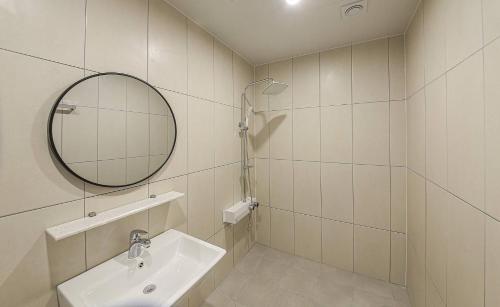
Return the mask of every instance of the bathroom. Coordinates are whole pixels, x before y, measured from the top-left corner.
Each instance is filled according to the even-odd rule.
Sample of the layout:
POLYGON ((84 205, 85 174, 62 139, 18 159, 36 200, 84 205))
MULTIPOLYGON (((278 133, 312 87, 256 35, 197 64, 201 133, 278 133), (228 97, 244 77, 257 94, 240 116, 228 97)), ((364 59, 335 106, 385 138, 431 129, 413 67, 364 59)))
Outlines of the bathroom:
POLYGON ((0 5, 0 227, 0 307, 130 306, 237 307, 271 306, 410 307, 500 307, 500 115, 500 0, 1 0, 0 5))

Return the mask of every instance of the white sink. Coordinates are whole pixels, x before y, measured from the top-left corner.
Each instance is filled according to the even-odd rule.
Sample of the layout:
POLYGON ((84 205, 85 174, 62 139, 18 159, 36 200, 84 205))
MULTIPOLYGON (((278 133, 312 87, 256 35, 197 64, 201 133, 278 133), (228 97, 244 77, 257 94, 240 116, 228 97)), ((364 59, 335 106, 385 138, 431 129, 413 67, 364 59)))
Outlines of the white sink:
POLYGON ((226 254, 225 250, 213 245, 175 230, 171 229, 151 240, 151 248, 145 249, 140 258, 130 260, 125 252, 58 286, 58 294, 61 307, 79 307, 84 306, 107 307, 134 307, 171 306, 178 300, 204 276, 226 254))

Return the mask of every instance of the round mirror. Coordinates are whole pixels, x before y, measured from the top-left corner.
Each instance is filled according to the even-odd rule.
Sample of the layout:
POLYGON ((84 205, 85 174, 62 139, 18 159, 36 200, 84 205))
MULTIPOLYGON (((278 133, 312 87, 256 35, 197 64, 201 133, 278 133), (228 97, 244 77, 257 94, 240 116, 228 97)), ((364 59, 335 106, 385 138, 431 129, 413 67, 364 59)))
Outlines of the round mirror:
POLYGON ((74 175, 87 182, 102 186, 115 187, 132 185, 150 177, 164 165, 172 153, 175 144, 177 128, 173 112, 165 98, 153 87, 144 81, 129 75, 117 73, 102 73, 87 77, 78 81, 65 90, 53 106, 49 119, 48 131, 50 147, 59 161, 74 175))

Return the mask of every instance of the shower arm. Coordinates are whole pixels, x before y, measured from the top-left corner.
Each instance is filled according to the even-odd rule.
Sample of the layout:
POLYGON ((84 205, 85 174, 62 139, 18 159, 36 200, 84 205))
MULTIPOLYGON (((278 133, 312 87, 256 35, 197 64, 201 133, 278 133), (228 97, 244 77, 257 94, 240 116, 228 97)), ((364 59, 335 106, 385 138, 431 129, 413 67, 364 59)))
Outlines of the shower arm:
MULTIPOLYGON (((248 100, 246 94, 247 89, 251 87, 255 86, 261 83, 268 82, 273 82, 274 80, 273 78, 269 77, 256 81, 254 81, 250 83, 246 86, 242 95, 244 102, 246 102, 251 108, 252 106, 248 100)), ((243 109, 243 104, 242 107, 243 109)))

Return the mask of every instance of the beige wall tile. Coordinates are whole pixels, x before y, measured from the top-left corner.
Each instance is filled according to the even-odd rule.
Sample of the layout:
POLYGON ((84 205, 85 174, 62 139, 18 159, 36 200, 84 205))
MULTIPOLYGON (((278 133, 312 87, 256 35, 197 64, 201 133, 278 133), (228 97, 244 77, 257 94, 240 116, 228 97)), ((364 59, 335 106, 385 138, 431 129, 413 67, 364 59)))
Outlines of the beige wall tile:
POLYGON ((500 11, 500 2, 493 0, 485 0, 482 2, 483 12, 483 20, 484 42, 485 44, 499 37, 500 35, 500 16, 498 12, 500 11))
POLYGON ((351 47, 344 47, 320 53, 320 101, 321 106, 351 104, 351 47))
MULTIPOLYGON (((126 112, 126 156, 129 157, 147 156, 150 152, 149 147, 149 133, 150 123, 148 114, 130 112, 126 112)), ((165 133, 165 130, 161 130, 160 135, 165 133)), ((166 147, 168 148, 168 146, 165 142, 166 147)), ((166 119, 168 117, 162 116, 166 119)), ((161 128, 168 126, 166 125, 161 128)), ((147 172, 147 166, 146 169, 147 172)))
POLYGON ((320 108, 305 108, 303 109, 295 109, 293 112, 293 159, 295 160, 320 161, 320 108))
POLYGON ((487 212, 497 218, 500 218, 500 207, 499 203, 500 197, 500 143, 498 140, 500 129, 500 121, 498 120, 500 115, 500 108, 498 104, 500 97, 500 55, 500 39, 484 48, 485 93, 485 130, 486 143, 485 152, 485 179, 485 208, 487 212))
POLYGON ((270 246, 273 248, 292 254, 294 253, 294 216, 293 212, 278 209, 270 208, 271 216, 271 229, 270 246))
POLYGON ((412 244, 408 244, 407 247, 408 256, 407 275, 407 286, 409 298, 412 306, 426 306, 426 284, 425 263, 425 259, 423 255, 422 256, 418 255, 412 244))
POLYGON ((321 262, 322 257, 321 252, 321 235, 322 231, 321 224, 321 218, 305 215, 294 213, 295 248, 295 255, 309 259, 314 261, 321 262))
POLYGON ((322 219, 322 262, 348 271, 353 271, 353 244, 354 240, 353 235, 353 225, 349 223, 338 222, 326 219, 322 219))
POLYGON ((202 280, 189 291, 188 303, 188 307, 197 307, 202 305, 203 303, 214 290, 214 275, 212 270, 206 276, 202 278, 202 280))
POLYGON ((425 81, 428 83, 436 78, 447 70, 446 61, 446 19, 447 1, 437 0, 425 0, 423 3, 423 12, 425 20, 423 27, 424 31, 425 64, 425 81))
POLYGON ((233 242, 234 238, 233 233, 233 225, 227 225, 217 232, 214 236, 210 238, 208 242, 215 245, 220 247, 226 250, 226 253, 221 260, 217 263, 213 269, 214 279, 214 284, 216 288, 233 269, 233 242))
POLYGON ((405 99, 406 95, 405 88, 406 90, 405 81, 405 59, 404 40, 404 36, 403 35, 395 37, 389 39, 389 74, 390 96, 390 100, 401 100, 405 99))
POLYGON ((62 114, 62 132, 61 151, 58 151, 66 163, 76 162, 97 161, 97 115, 98 113, 96 108, 82 107, 79 106, 76 110, 68 114, 62 114), (78 145, 82 143, 87 145, 84 147, 78 145))
POLYGON ((348 164, 322 163, 321 168, 321 175, 322 213, 322 217, 348 222, 353 222, 353 196, 352 165, 348 164))
POLYGON ((3 168, 0 174, 0 192, 3 197, 0 209, 0 216, 83 198, 83 184, 63 169, 58 162, 54 162, 49 153, 47 141, 47 117, 53 104, 62 89, 83 76, 83 72, 77 69, 12 53, 0 51, 0 64, 3 72, 0 76, 0 101, 11 101, 2 105, 0 120, 4 126, 10 128, 0 130, 0 138, 3 144, 10 144, 1 148, 0 159, 3 168), (30 90, 26 91, 25 84, 30 84, 30 90))
POLYGON ((406 233, 406 225, 407 213, 406 206, 407 202, 406 193, 406 169, 402 167, 391 167, 391 230, 399 232, 406 233))
POLYGON ((321 179, 320 175, 321 171, 321 167, 319 162, 309 162, 295 161, 293 164, 294 169, 293 170, 293 192, 294 212, 302 213, 317 216, 321 216, 321 179))
POLYGON ((190 21, 188 21, 188 50, 187 54, 188 60, 188 94, 205 99, 214 99, 214 68, 213 64, 214 56, 213 37, 197 25, 190 21))
POLYGON ((277 81, 286 83, 289 85, 287 89, 283 90, 285 91, 279 95, 269 96, 269 110, 277 110, 288 109, 292 108, 292 60, 286 60, 279 62, 273 63, 269 65, 269 76, 277 81))
POLYGON ((433 307, 444 307, 446 306, 444 302, 436 288, 434 284, 430 279, 429 281, 429 275, 427 275, 426 288, 426 306, 433 307))
POLYGON ((255 159, 255 168, 256 184, 255 182, 256 188, 256 193, 257 201, 261 204, 269 205, 270 197, 269 183, 270 178, 269 167, 269 163, 270 163, 268 159, 255 159))
POLYGON ((341 162, 348 163, 352 162, 352 106, 349 105, 345 106, 321 107, 321 161, 326 162, 341 162))
POLYGON ((214 39, 214 98, 217 102, 231 106, 233 106, 233 67, 232 50, 227 47, 220 42, 214 39))
POLYGON ((426 166, 425 147, 426 138, 425 131, 426 127, 425 98, 425 94, 423 90, 421 90, 409 99, 407 105, 407 151, 408 167, 414 171, 421 175, 425 175, 426 166))
POLYGON ((418 257, 425 258, 425 218, 426 206, 425 183, 425 179, 411 171, 407 171, 407 202, 408 230, 408 245, 412 245, 418 257))
POLYGON ((383 166, 355 165, 353 170, 354 194, 354 222, 357 224, 385 229, 390 229, 390 218, 391 214, 390 203, 390 168, 383 166))
POLYGON ((270 237, 271 233, 270 226, 271 228, 270 219, 271 219, 270 214, 270 207, 260 204, 257 210, 257 242, 264 245, 269 246, 270 244, 270 237))
MULTIPOLYGON (((234 89, 233 93, 234 95, 233 102, 235 107, 241 107, 241 96, 247 85, 254 80, 254 68, 249 64, 242 58, 233 52, 233 75, 234 89)), ((247 98, 253 106, 253 90, 250 88, 247 92, 247 98)))
POLYGON ((354 226, 354 271, 371 277, 387 281, 389 280, 390 260, 390 232, 361 226, 354 226))
POLYGON ((58 306, 57 295, 55 286, 64 281, 79 274, 85 270, 85 239, 83 233, 60 241, 54 241, 45 235, 45 228, 50 227, 82 217, 83 209, 83 199, 55 206, 4 217, 0 219, 0 230, 5 234, 11 233, 16 235, 5 235, 0 239, 1 245, 5 247, 0 256, 0 280, 2 280, 2 287, 0 287, 0 300, 4 306, 58 306))
POLYGON ((92 70, 101 72, 112 71, 118 71, 131 74, 142 79, 147 79, 147 73, 148 5, 145 1, 135 0, 128 0, 124 1, 118 0, 107 1, 89 0, 86 5, 86 29, 85 52, 85 66, 92 70))
POLYGON ((98 112, 99 121, 98 130, 98 160, 104 160, 122 158, 126 157, 126 134, 121 132, 126 131, 126 112, 113 110, 99 109, 98 112))
POLYGON ((446 77, 443 76, 426 87, 425 92, 426 100, 425 104, 426 120, 426 176, 443 187, 447 186, 447 145, 446 92, 446 77))
POLYGON ((97 164, 98 169, 97 183, 101 184, 105 184, 114 186, 118 186, 126 184, 126 159, 114 159, 110 160, 106 160, 98 161, 97 164))
POLYGON ((234 226, 234 264, 236 264, 246 255, 248 251, 250 246, 250 242, 249 221, 249 217, 246 217, 243 219, 234 226))
POLYGON ((406 101, 391 101, 390 104, 390 162, 391 166, 406 166, 406 143, 407 139, 406 122, 406 101))
POLYGON ((484 303, 484 270, 485 266, 484 259, 484 240, 485 236, 484 229, 485 218, 481 212, 453 196, 449 203, 448 214, 449 237, 447 249, 447 277, 446 281, 447 305, 452 306, 482 306, 484 303))
POLYGON ((163 88, 180 92, 187 93, 187 22, 185 17, 174 8, 163 1, 159 0, 149 1, 148 47, 148 80, 150 83, 163 88))
POLYGON ((354 155, 354 162, 359 163, 366 164, 389 165, 389 102, 379 102, 377 103, 370 103, 354 105, 353 115, 354 155))
POLYGON ((500 224, 498 221, 494 220, 489 217, 485 217, 486 219, 485 263, 485 306, 496 306, 500 305, 500 294, 498 291, 500 280, 500 224))
POLYGON ((207 239, 214 234, 214 170, 213 169, 187 175, 188 176, 188 233, 203 240, 207 239))
POLYGON ((312 54, 293 59, 293 84, 292 88, 293 94, 293 107, 297 108, 319 106, 319 94, 320 77, 319 68, 319 54, 312 54))
MULTIPOLYGON (((233 162, 241 161, 241 140, 239 124, 241 120, 241 110, 237 108, 233 108, 233 138, 232 136, 233 144, 233 162)), ((250 136, 249 138, 249 142, 251 140, 250 136)), ((249 132, 249 136, 251 135, 249 132)))
POLYGON ((482 1, 478 0, 456 0, 454 1, 447 1, 446 17, 446 57, 447 69, 451 68, 469 56, 478 49, 482 47, 483 40, 482 33, 482 1))
POLYGON ((279 159, 292 159, 292 145, 293 135, 292 130, 293 116, 291 111, 274 111, 269 113, 269 124, 270 146, 270 158, 279 159))
POLYGON ((149 197, 148 192, 148 188, 146 184, 141 186, 133 187, 91 197, 87 197, 85 200, 85 215, 91 212, 95 212, 97 213, 105 211, 125 205, 129 203, 137 201, 146 199, 149 197))
POLYGON ((182 176, 167 180, 163 180, 149 184, 149 193, 157 195, 173 191, 184 193, 184 197, 153 208, 149 210, 149 231, 152 236, 157 235, 169 229, 174 228, 180 231, 187 233, 188 212, 187 211, 187 176, 182 176))
POLYGON ((390 282, 404 286, 406 282, 406 235, 404 234, 392 232, 391 235, 391 257, 390 261, 391 263, 390 278, 390 282))
POLYGON ((354 102, 364 102, 385 101, 389 100, 388 43, 388 39, 383 39, 352 46, 352 65, 353 69, 352 74, 353 82, 352 86, 354 102))
POLYGON ((409 98, 424 85, 424 75, 425 67, 424 63, 425 59, 424 40, 424 33, 423 26, 424 22, 423 15, 423 9, 421 5, 417 11, 405 35, 406 65, 406 97, 409 98))
POLYGON ((190 172, 198 171, 204 169, 210 168, 214 166, 214 130, 213 125, 208 124, 214 122, 214 103, 204 100, 198 99, 190 96, 188 99, 188 150, 188 168, 190 172))
POLYGON ((470 58, 448 73, 447 78, 447 96, 448 160, 448 187, 452 192, 481 209, 484 209, 484 123, 483 76, 482 72, 483 60, 482 51, 470 58))
MULTIPOLYGON (((254 109, 256 112, 267 111, 269 110, 269 96, 262 93, 270 83, 262 81, 262 83, 256 84, 254 87, 254 92, 255 102, 254 109)), ((269 65, 265 64, 267 65, 263 65, 255 67, 255 81, 260 81, 269 78, 269 65)))
POLYGON ((234 203, 233 192, 232 184, 233 185, 233 165, 228 165, 215 168, 215 192, 214 215, 215 221, 214 219, 215 230, 218 231, 224 227, 223 218, 223 213, 224 209, 231 207, 234 203))
POLYGON ((270 142, 270 138, 269 129, 270 131, 269 112, 260 112, 254 114, 254 131, 249 133, 250 137, 251 146, 253 147, 255 157, 264 158, 269 158, 269 154, 270 148, 269 146, 270 142))
POLYGON ((217 103, 213 104, 214 108, 214 130, 215 164, 216 166, 225 165, 231 163, 233 159, 232 129, 233 121, 233 108, 220 104, 217 103))
POLYGON ((270 160, 270 207, 293 211, 293 189, 294 185, 293 170, 293 165, 292 161, 282 160, 270 160))
POLYGON ((427 181, 427 190, 426 235, 426 262, 428 278, 435 285, 436 289, 441 297, 446 298, 446 264, 448 237, 448 227, 447 223, 448 211, 448 203, 451 195, 437 186, 427 181))

